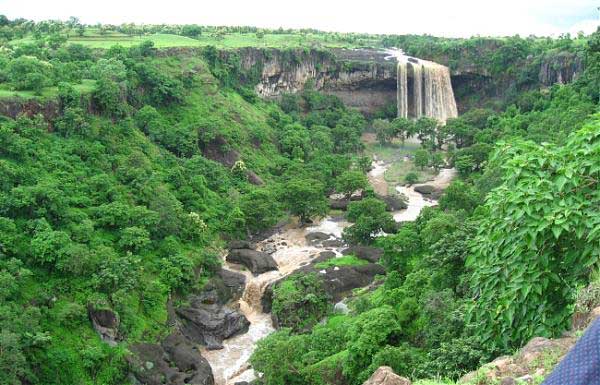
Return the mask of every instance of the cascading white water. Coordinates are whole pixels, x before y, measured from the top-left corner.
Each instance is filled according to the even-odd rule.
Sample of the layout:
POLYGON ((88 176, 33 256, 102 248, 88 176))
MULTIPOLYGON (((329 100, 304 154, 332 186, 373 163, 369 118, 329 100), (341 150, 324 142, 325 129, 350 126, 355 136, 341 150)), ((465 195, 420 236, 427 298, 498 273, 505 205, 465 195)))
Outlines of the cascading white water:
POLYGON ((448 67, 429 61, 406 56, 402 50, 388 50, 390 57, 394 57, 397 62, 397 97, 398 117, 409 117, 418 119, 423 116, 434 118, 444 123, 449 118, 457 117, 458 115, 448 67), (411 83, 409 88, 409 78, 411 83))
POLYGON ((397 67, 397 105, 398 117, 408 118, 408 92, 407 67, 407 63, 399 61, 397 67))
POLYGON ((411 63, 410 65, 412 72, 413 84, 412 107, 413 116, 418 117, 423 116, 423 69, 422 65, 411 63))

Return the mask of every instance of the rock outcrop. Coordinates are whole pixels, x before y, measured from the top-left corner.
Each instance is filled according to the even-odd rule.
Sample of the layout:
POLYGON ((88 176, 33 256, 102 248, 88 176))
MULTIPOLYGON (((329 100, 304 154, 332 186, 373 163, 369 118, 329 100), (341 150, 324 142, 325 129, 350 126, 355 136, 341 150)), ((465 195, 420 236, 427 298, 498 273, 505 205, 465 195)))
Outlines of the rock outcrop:
POLYGON ((396 375, 391 368, 386 366, 381 366, 383 367, 379 367, 367 381, 362 384, 365 385, 412 385, 411 381, 403 377, 396 375))
POLYGON ((176 309, 176 313, 181 322, 181 329, 184 335, 188 337, 191 341, 204 345, 209 349, 221 349, 223 340, 248 331, 250 323, 244 315, 237 311, 225 306, 214 303, 205 303, 201 297, 191 297, 190 306, 183 307, 176 309))
MULTIPOLYGON (((353 289, 367 286, 372 283, 377 275, 385 275, 385 270, 381 265, 373 263, 357 266, 335 266, 324 269, 318 269, 315 265, 330 259, 336 255, 332 251, 330 255, 322 253, 311 262, 311 264, 302 267, 290 275, 299 274, 316 273, 321 280, 327 296, 333 304, 347 297, 353 289)), ((271 313, 273 289, 282 279, 271 283, 265 288, 261 301, 262 311, 271 313)))
POLYGON ((190 384, 195 385, 214 385, 214 380, 212 370, 206 359, 202 357, 196 347, 179 332, 174 332, 160 344, 139 343, 129 346, 132 353, 128 358, 131 374, 131 382, 135 384, 152 385, 161 385, 165 384, 178 385, 190 384))
POLYGON ((246 278, 243 274, 231 271, 225 269, 221 269, 205 284, 202 290, 198 295, 201 301, 205 303, 216 303, 222 305, 236 301, 241 298, 246 284, 246 278))
POLYGON ((230 248, 229 252, 226 258, 229 262, 240 264, 246 266, 252 273, 256 275, 277 269, 277 265, 272 256, 267 253, 248 248, 230 248))
POLYGON ((119 335, 118 330, 120 322, 117 313, 116 313, 110 309, 105 308, 97 309, 92 305, 88 305, 88 315, 92 323, 93 328, 100 336, 102 340, 106 342, 111 346, 116 346, 119 339, 119 335))
POLYGON ((343 255, 353 255, 357 257, 368 261, 372 263, 377 263, 383 254, 383 249, 370 246, 366 246, 357 245, 346 248, 342 252, 343 255))
MULTIPOLYGON (((538 337, 533 338, 513 356, 501 356, 476 371, 471 372, 462 377, 457 383, 462 384, 471 384, 475 378, 484 378, 491 383, 496 383, 507 385, 529 383, 536 377, 546 377, 550 372, 547 368, 558 364, 574 345, 578 341, 574 333, 566 333, 564 337, 553 339, 538 337)), ((573 330, 583 330, 600 315, 600 306, 585 314, 575 314, 573 318, 573 330)))

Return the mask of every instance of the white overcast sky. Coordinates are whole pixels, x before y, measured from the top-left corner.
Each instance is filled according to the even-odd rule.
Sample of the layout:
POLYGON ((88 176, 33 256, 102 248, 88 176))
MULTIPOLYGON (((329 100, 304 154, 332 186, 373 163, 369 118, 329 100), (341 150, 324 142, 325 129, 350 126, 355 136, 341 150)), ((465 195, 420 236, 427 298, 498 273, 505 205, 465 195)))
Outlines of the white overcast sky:
POLYGON ((71 16, 78 16, 84 23, 93 24, 97 22, 116 24, 124 22, 185 24, 190 23, 209 25, 248 25, 273 28, 297 28, 310 27, 328 31, 406 34, 410 33, 443 36, 502 35, 557 35, 564 32, 576 33, 581 30, 587 33, 594 32, 598 24, 600 0, 418 0, 414 1, 400 0, 391 1, 347 0, 208 0, 185 1, 181 0, 93 0, 0 0, 0 13, 12 18, 20 17, 37 20, 52 19, 65 19, 71 16))

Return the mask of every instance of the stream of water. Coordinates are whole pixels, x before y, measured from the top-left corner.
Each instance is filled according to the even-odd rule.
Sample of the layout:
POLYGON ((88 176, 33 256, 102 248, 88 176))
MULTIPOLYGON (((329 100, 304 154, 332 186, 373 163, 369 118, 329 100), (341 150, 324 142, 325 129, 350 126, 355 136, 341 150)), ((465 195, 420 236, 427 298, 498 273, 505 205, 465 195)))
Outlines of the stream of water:
MULTIPOLYGON (((310 245, 306 240, 306 234, 313 232, 322 232, 330 235, 330 239, 341 239, 343 229, 349 225, 344 219, 327 217, 312 225, 301 228, 291 225, 256 245, 259 251, 276 248, 272 255, 278 266, 277 270, 255 276, 238 266, 225 262, 224 267, 229 270, 240 272, 246 276, 246 287, 239 303, 240 310, 251 323, 248 332, 223 341, 224 348, 220 350, 205 350, 201 353, 208 361, 212 368, 216 385, 232 385, 237 382, 253 380, 256 375, 249 365, 248 361, 258 341, 274 331, 270 313, 262 313, 261 304, 262 293, 268 284, 289 274, 308 263, 322 251, 333 251, 340 257, 343 247, 327 247, 310 245)), ((409 208, 393 213, 394 219, 399 222, 415 220, 422 208, 435 205, 435 201, 426 199, 411 187, 397 186, 397 191, 407 195, 409 208)), ((374 161, 372 169, 369 174, 369 179, 374 186, 378 183, 385 185, 383 177, 389 165, 379 161, 374 161)), ((442 188, 446 187, 454 175, 454 169, 445 169, 429 184, 442 188)))

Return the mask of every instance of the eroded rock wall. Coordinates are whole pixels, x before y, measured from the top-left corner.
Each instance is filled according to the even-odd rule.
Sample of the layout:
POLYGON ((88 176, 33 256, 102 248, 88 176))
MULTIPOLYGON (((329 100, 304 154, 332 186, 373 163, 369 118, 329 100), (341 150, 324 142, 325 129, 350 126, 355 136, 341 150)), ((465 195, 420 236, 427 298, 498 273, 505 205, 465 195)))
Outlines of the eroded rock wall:
POLYGON ((255 68, 261 68, 260 79, 255 87, 257 94, 265 98, 276 98, 286 93, 295 93, 301 91, 309 84, 322 92, 340 97, 346 105, 357 108, 368 115, 396 102, 396 69, 394 60, 386 61, 383 53, 371 50, 288 50, 246 48, 238 50, 243 70, 251 71, 255 68))

